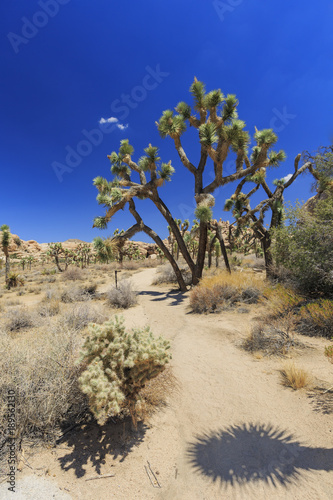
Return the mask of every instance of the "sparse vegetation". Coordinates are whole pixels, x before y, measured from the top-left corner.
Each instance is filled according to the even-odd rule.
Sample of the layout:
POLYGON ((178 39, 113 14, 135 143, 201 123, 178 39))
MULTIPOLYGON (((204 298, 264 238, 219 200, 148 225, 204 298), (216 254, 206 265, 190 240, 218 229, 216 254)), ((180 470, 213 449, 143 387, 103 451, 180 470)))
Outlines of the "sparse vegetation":
POLYGON ((261 353, 266 356, 286 356, 294 347, 301 347, 301 343, 295 339, 290 327, 291 327, 290 320, 280 320, 273 322, 264 322, 266 321, 259 322, 253 326, 250 333, 242 343, 242 347, 253 354, 257 353, 261 353))
POLYGON ((34 326, 36 321, 34 315, 27 308, 23 307, 18 307, 20 308, 10 309, 5 315, 5 329, 9 332, 17 332, 24 329, 30 328, 34 326))
POLYGON ((298 318, 298 330, 307 335, 311 336, 316 335, 322 336, 330 338, 333 336, 333 300, 325 299, 319 299, 319 300, 305 305, 300 308, 298 318))
POLYGON ((106 294, 108 304, 113 307, 122 308, 126 309, 133 306, 137 303, 137 293, 133 290, 132 285, 130 281, 124 280, 119 283, 117 289, 114 285, 106 294))
POLYGON ((290 362, 283 367, 280 371, 282 383, 285 386, 290 387, 295 390, 297 390, 311 386, 312 379, 310 375, 304 370, 295 366, 294 362, 290 362))
POLYGON ((139 393, 147 381, 155 377, 162 371, 170 359, 169 348, 169 343, 160 337, 156 339, 148 327, 142 330, 125 331, 122 318, 116 317, 114 321, 109 321, 100 326, 94 324, 90 326, 90 334, 85 342, 80 359, 86 367, 79 380, 81 389, 88 396, 90 408, 99 424, 104 424, 110 416, 118 415, 126 405, 129 409, 134 425, 136 425, 136 406, 139 401, 139 393))
POLYGON ((59 434, 59 426, 63 424, 70 425, 79 421, 87 411, 87 402, 85 397, 79 389, 77 381, 80 369, 74 362, 77 356, 81 340, 78 335, 71 331, 62 328, 55 331, 46 328, 36 343, 36 338, 28 335, 13 339, 10 335, 0 334, 0 370, 1 374, 0 387, 0 428, 7 429, 5 422, 7 417, 6 408, 6 401, 8 389, 14 389, 16 410, 19 417, 16 423, 16 438, 19 442, 25 437, 54 441, 59 434))
POLYGON ((193 311, 197 313, 202 313, 217 312, 224 308, 229 307, 237 303, 253 304, 258 302, 263 293, 264 287, 264 283, 262 279, 253 275, 248 275, 244 273, 235 273, 230 274, 226 272, 222 272, 216 275, 203 278, 198 286, 191 291, 190 298, 190 304, 193 311))

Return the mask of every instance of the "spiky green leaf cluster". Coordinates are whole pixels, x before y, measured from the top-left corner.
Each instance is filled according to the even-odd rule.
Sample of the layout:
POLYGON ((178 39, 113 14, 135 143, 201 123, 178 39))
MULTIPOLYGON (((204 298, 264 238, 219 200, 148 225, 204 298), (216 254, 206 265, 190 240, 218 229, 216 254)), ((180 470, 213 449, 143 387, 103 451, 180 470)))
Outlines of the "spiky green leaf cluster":
POLYGON ((269 165, 275 167, 279 166, 280 162, 285 161, 286 157, 285 151, 281 150, 279 152, 271 151, 269 154, 269 165))
POLYGON ((253 175, 248 177, 248 180, 257 184, 261 184, 266 178, 266 170, 264 169, 259 169, 258 171, 253 174, 253 175))
POLYGON ((224 100, 224 96, 222 93, 220 89, 211 91, 207 94, 204 99, 204 103, 206 108, 211 109, 218 107, 224 100))
POLYGON ((226 122, 232 119, 236 119, 237 118, 237 114, 236 109, 238 105, 238 101, 236 97, 236 95, 230 94, 229 93, 225 99, 225 102, 223 107, 222 116, 224 122, 226 122))
POLYGON ((158 129, 160 134, 162 138, 169 136, 181 136, 186 129, 186 125, 183 116, 179 114, 175 116, 172 110, 167 110, 163 112, 163 113, 158 123, 158 129))
POLYGON ((102 230, 107 228, 107 224, 106 217, 104 216, 98 216, 93 219, 93 227, 95 227, 102 230))
POLYGON ((191 108, 187 103, 183 102, 179 102, 176 108, 177 113, 185 120, 189 119, 191 116, 191 108))
POLYGON ((8 248, 10 240, 10 229, 8 225, 4 224, 0 227, 1 235, 1 245, 3 249, 4 250, 8 248))
POLYGON ((127 332, 124 326, 123 318, 115 317, 114 321, 109 321, 101 325, 89 324, 89 335, 85 341, 79 362, 83 362, 87 367, 80 377, 79 382, 81 389, 88 396, 90 408, 100 426, 104 424, 110 416, 118 415, 123 409, 126 403, 130 401, 135 402, 141 389, 147 381, 157 376, 164 368, 171 358, 169 353, 170 343, 161 337, 155 339, 149 327, 127 332))
POLYGON ((213 144, 217 142, 218 138, 216 134, 216 127, 214 123, 209 122, 202 124, 199 128, 199 136, 201 144, 207 147, 211 147, 213 144))
POLYGON ((175 170, 172 166, 170 161, 169 163, 162 163, 159 172, 160 178, 168 182, 169 181, 170 181, 175 170))
POLYGON ((230 198, 225 201, 224 209, 225 211, 229 211, 233 208, 234 204, 234 200, 230 198))
POLYGON ((121 140, 120 143, 119 154, 123 157, 127 155, 132 156, 134 152, 134 148, 129 144, 129 140, 127 139, 123 139, 125 140, 121 140))
POLYGON ((256 163, 256 162, 258 159, 261 152, 261 147, 257 146, 254 146, 252 149, 251 159, 252 163, 256 163))
POLYGON ((212 219, 213 213, 211 209, 211 208, 206 205, 202 204, 204 205, 198 205, 195 211, 195 217, 201 222, 208 222, 212 219))
POLYGON ((190 88, 190 91, 193 97, 195 104, 195 109, 197 110, 201 109, 205 107, 205 87, 204 83, 195 79, 190 88))
POLYGON ((273 129, 265 129, 261 130, 257 130, 254 136, 258 146, 261 146, 265 145, 270 147, 276 143, 278 138, 276 134, 274 133, 273 129))

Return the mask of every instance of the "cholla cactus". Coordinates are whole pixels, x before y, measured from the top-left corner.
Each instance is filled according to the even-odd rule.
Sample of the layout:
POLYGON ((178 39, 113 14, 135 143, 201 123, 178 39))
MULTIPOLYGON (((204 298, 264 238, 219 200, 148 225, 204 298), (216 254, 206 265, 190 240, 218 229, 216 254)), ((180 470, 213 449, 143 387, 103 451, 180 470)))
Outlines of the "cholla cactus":
POLYGON ((127 332, 123 324, 123 319, 116 316, 114 321, 108 321, 101 325, 90 324, 90 334, 85 341, 79 362, 83 361, 87 366, 79 380, 82 391, 88 396, 91 410, 100 425, 104 424, 110 416, 118 415, 128 403, 134 425, 136 425, 135 410, 135 405, 138 399, 138 393, 147 381, 157 376, 169 361, 172 356, 167 352, 170 347, 169 342, 160 337, 156 339, 148 327, 127 332))

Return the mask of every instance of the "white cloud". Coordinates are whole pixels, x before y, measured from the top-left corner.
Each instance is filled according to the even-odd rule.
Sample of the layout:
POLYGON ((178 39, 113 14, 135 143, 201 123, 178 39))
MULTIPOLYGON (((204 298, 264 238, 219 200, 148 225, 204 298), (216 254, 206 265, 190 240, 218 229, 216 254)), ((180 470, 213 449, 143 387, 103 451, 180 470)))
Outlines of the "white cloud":
POLYGON ((288 174, 288 175, 281 179, 281 181, 282 179, 285 183, 289 181, 292 176, 292 174, 288 174))
POLYGON ((117 129, 124 130, 128 128, 128 124, 125 125, 121 124, 117 124, 116 126, 119 128, 117 129))
POLYGON ((106 119, 102 117, 99 121, 100 124, 111 123, 117 123, 118 121, 119 120, 115 117, 110 117, 106 119))

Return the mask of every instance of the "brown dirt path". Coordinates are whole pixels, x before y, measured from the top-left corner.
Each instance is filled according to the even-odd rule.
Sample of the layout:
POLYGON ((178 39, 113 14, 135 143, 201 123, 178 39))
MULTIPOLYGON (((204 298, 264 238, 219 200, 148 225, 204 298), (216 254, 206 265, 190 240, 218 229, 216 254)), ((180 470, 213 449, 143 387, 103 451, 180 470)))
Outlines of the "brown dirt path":
MULTIPOLYGON (((169 398, 167 407, 155 413, 140 442, 133 445, 130 453, 126 457, 107 452, 99 462, 92 452, 96 444, 91 437, 78 435, 51 452, 45 451, 32 458, 30 464, 36 467, 42 463, 48 467, 51 478, 74 499, 153 499, 176 500, 253 499, 260 500, 275 499, 324 500, 333 498, 333 414, 315 413, 306 393, 292 391, 280 386, 278 370, 282 361, 268 359, 256 360, 236 346, 240 339, 246 335, 251 314, 223 313, 216 315, 202 316, 191 314, 188 307, 188 295, 170 291, 170 287, 151 286, 156 269, 148 269, 132 276, 132 281, 140 294, 139 305, 123 313, 128 327, 150 325, 153 333, 163 335, 172 342, 172 367, 180 386, 169 398), (157 475, 161 488, 152 486, 146 473, 147 460, 157 475), (112 471, 116 477, 89 481, 85 479, 98 473, 106 474, 112 471), (75 439, 82 441, 79 448, 75 439), (75 448, 81 452, 75 457, 75 448)), ((103 437, 104 449, 112 449, 112 442, 107 446, 103 437)))

